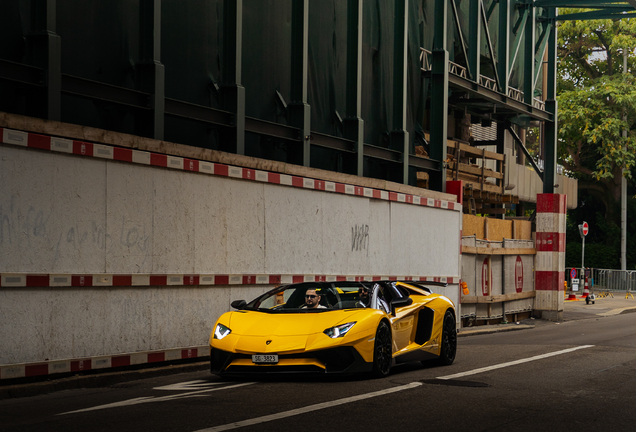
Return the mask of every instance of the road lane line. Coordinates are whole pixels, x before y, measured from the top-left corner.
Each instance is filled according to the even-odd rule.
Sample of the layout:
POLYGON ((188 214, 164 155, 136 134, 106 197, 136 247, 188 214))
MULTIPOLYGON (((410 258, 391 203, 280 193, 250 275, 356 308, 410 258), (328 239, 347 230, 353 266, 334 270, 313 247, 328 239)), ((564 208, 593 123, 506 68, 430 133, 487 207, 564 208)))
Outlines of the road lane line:
POLYGON ((217 432, 235 429, 281 419, 328 408, 340 405, 385 395, 414 388, 423 385, 419 382, 414 382, 405 385, 365 394, 340 399, 333 401, 321 403, 279 413, 236 422, 204 429, 195 432, 217 432))
POLYGON ((179 391, 188 391, 199 390, 211 387, 211 386, 222 385, 222 382, 211 382, 204 380, 194 380, 196 381, 191 381, 174 384, 158 387, 154 387, 153 390, 179 391))
POLYGON ((58 415, 62 415, 85 412, 103 409, 127 406, 153 402, 159 402, 192 397, 204 396, 204 394, 209 392, 229 389, 254 384, 254 382, 248 382, 219 388, 219 387, 190 392, 160 397, 143 397, 92 407, 68 412, 57 414, 58 415))
POLYGON ((459 378, 471 375, 473 375, 498 369, 516 365, 551 357, 576 351, 582 349, 593 347, 595 345, 586 345, 577 347, 554 352, 523 359, 486 367, 446 376, 437 377, 436 379, 446 380, 459 378))

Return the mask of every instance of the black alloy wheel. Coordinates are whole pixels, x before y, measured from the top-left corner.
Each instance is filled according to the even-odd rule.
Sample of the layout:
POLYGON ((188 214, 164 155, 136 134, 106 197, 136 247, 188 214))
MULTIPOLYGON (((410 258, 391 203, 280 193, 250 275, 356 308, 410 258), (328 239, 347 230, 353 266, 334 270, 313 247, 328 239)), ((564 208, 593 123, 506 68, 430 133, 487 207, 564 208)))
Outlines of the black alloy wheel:
POLYGON ((441 347, 439 362, 443 365, 451 365, 454 361, 456 355, 457 345, 457 334, 455 317, 451 310, 447 310, 444 317, 441 341, 442 346, 441 347))
POLYGON ((389 375, 392 363, 392 348, 391 331, 386 322, 382 321, 377 328, 374 347, 373 370, 373 375, 380 378, 385 377, 389 375))

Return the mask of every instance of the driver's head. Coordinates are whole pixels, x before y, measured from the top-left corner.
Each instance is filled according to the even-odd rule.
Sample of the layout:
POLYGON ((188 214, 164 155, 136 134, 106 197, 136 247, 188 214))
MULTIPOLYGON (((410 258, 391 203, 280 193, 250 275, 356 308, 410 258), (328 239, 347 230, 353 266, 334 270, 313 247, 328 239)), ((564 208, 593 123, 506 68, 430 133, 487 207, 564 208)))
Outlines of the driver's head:
POLYGON ((369 290, 367 286, 360 286, 358 290, 358 295, 361 300, 368 300, 369 296, 369 290))
POLYGON ((305 294, 305 303, 308 309, 310 309, 317 308, 320 302, 321 298, 321 296, 317 294, 316 290, 314 289, 308 289, 305 294))

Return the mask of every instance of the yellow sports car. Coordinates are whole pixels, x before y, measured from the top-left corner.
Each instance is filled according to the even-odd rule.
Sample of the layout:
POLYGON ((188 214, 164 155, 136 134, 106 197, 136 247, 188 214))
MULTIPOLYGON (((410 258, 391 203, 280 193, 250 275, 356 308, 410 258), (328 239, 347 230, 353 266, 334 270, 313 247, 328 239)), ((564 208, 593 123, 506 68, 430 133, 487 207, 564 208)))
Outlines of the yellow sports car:
POLYGON ((457 341, 455 305, 448 298, 434 293, 425 285, 436 285, 425 282, 379 281, 375 282, 315 282, 294 284, 278 287, 247 303, 243 300, 233 301, 231 306, 237 310, 223 314, 215 324, 210 337, 211 354, 210 359, 211 372, 219 375, 303 372, 308 373, 348 374, 362 372, 370 372, 379 377, 387 376, 393 364, 436 359, 441 364, 450 364, 455 360, 457 341))

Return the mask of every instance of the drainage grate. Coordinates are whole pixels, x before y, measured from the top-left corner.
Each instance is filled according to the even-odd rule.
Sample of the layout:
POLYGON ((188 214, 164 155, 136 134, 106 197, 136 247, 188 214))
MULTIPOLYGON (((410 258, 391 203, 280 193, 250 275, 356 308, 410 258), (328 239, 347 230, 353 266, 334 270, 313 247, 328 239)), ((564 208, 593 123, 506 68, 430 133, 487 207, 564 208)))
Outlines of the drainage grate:
POLYGON ((480 382, 468 381, 455 380, 435 379, 429 379, 419 381, 425 384, 442 385, 449 386, 470 387, 490 387, 490 384, 480 382))

